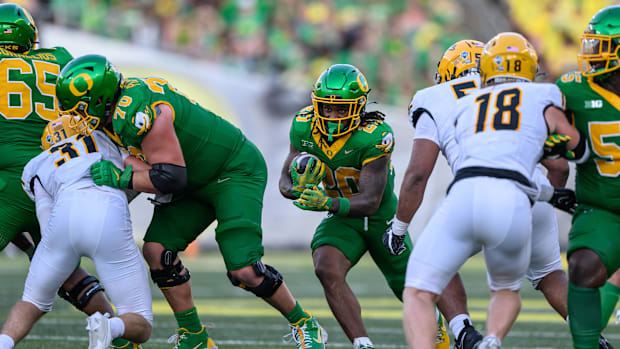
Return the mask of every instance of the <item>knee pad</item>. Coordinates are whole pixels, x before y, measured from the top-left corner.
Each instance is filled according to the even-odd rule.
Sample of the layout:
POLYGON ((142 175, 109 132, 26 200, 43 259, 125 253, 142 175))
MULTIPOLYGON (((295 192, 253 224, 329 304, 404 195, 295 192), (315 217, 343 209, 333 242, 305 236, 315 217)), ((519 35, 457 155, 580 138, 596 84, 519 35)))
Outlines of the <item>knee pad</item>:
POLYGON ((177 256, 177 252, 166 249, 162 252, 161 259, 161 263, 163 267, 163 270, 157 270, 151 269, 150 271, 152 280, 157 284, 160 289, 168 288, 180 285, 189 281, 190 279, 190 273, 188 269, 184 267, 184 266, 180 260, 177 264, 173 264, 177 256), (180 274, 185 270, 186 274, 180 274))
POLYGON ((62 287, 58 290, 58 295, 73 305, 79 310, 83 310, 83 308, 87 305, 94 294, 100 291, 104 291, 104 288, 94 276, 89 275, 85 277, 79 282, 69 291, 64 290, 62 287), (84 291, 84 293, 80 298, 79 295, 84 291), (95 283, 89 286, 88 285, 94 282, 95 283))
POLYGON ((257 287, 250 287, 244 284, 238 279, 233 276, 229 271, 227 275, 233 285, 242 288, 247 291, 251 292, 257 296, 263 298, 270 298, 283 283, 283 277, 276 269, 269 265, 265 265, 260 260, 253 263, 252 266, 254 271, 257 276, 263 276, 264 280, 257 287))

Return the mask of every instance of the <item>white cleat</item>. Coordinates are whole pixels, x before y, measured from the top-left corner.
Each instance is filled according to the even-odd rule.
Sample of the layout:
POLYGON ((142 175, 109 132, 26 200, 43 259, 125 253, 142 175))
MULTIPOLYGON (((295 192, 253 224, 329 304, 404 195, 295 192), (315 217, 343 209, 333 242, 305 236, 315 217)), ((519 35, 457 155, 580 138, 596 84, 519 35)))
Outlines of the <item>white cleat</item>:
POLYGON ((475 347, 475 349, 501 349, 501 343, 497 337, 493 336, 487 336, 479 343, 475 347))
POLYGON ((89 332, 89 345, 88 349, 105 349, 109 348, 113 339, 111 333, 109 314, 102 315, 100 312, 96 312, 87 318, 87 324, 86 328, 89 332))

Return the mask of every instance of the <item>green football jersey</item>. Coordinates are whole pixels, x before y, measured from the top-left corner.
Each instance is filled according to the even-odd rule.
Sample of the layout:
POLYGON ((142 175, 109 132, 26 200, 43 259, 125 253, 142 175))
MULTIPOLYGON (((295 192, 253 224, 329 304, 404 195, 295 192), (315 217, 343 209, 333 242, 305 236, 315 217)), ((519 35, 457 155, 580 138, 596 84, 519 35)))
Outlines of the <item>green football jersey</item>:
POLYGON ((113 129, 118 137, 117 141, 131 153, 135 153, 133 148, 140 149, 142 141, 151 128, 156 116, 155 106, 159 104, 166 104, 173 110, 174 128, 182 150, 188 173, 188 188, 196 187, 215 179, 226 163, 246 140, 241 131, 227 121, 208 110, 203 108, 194 101, 170 85, 166 80, 155 77, 141 78, 126 78, 121 85, 121 91, 113 117, 113 129))
POLYGON ((47 122, 58 117, 58 105, 55 93, 55 84, 60 71, 72 58, 66 49, 61 47, 34 50, 22 54, 9 51, 0 48, 0 129, 3 135, 0 139, 0 169, 8 169, 20 172, 27 162, 41 152, 40 139, 47 122))
MULTIPOLYGON (((309 106, 296 113, 290 132, 290 140, 292 145, 300 151, 316 155, 326 166, 326 173, 323 182, 327 194, 331 197, 344 197, 349 198, 360 194, 359 183, 359 178, 362 167, 367 163, 380 157, 388 155, 393 151, 394 141, 391 127, 385 121, 375 120, 366 122, 352 132, 335 139, 332 144, 328 144, 317 128, 312 126, 315 118, 313 106, 309 106)), ((396 208, 397 198, 393 191, 394 185, 394 171, 390 161, 387 181, 380 206, 374 216, 392 217, 396 208)))
POLYGON ((577 165, 576 186, 576 194, 579 202, 620 213, 620 181, 618 177, 620 173, 620 97, 583 77, 580 72, 571 72, 560 77, 556 82, 566 99, 567 112, 576 128, 586 135, 590 149, 590 157, 585 163, 577 165))

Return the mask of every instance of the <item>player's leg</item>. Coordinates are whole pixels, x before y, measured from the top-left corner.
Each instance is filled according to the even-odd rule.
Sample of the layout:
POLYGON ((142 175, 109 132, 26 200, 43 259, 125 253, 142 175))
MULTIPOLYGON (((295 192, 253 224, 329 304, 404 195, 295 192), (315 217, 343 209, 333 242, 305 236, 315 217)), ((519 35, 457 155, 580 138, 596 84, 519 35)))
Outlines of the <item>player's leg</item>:
POLYGON ((326 299, 334 316, 351 342, 354 344, 354 348, 375 348, 369 338, 361 316, 361 307, 355 295, 346 281, 346 276, 349 271, 359 260, 366 251, 366 244, 363 237, 364 220, 359 218, 349 218, 332 216, 323 220, 316 230, 311 245, 313 252, 312 256, 316 275, 322 285, 326 299))
POLYGON ((58 288, 72 271, 79 260, 79 256, 75 252, 64 234, 64 227, 69 217, 63 203, 59 201, 54 208, 50 216, 50 224, 33 257, 25 284, 22 299, 10 313, 2 328, 1 333, 10 336, 16 344, 28 333, 37 319, 45 313, 51 311, 58 288))
POLYGON ((80 194, 89 202, 98 202, 103 209, 95 212, 91 209, 81 212, 79 216, 90 224, 80 228, 83 252, 93 260, 98 274, 110 297, 115 306, 119 317, 108 319, 110 329, 110 342, 115 338, 122 337, 135 343, 144 343, 151 335, 153 317, 150 290, 148 278, 139 250, 134 242, 128 206, 124 194, 119 193, 115 195, 107 192, 94 191, 80 194))
POLYGON ((616 270, 608 279, 604 286, 600 288, 601 300, 602 325, 605 327, 615 308, 619 298, 620 294, 620 271, 616 270))
POLYGON ((568 315, 567 303, 568 283, 568 279, 562 267, 558 237, 558 228, 556 216, 553 208, 550 204, 543 202, 536 202, 532 209, 532 247, 531 258, 526 277, 532 284, 534 288, 542 292, 547 301, 558 314, 565 320, 568 315))
POLYGON ((466 190, 469 186, 460 186, 458 182, 453 187, 450 193, 437 208, 426 227, 417 240, 410 257, 406 273, 405 290, 403 296, 404 305, 403 320, 406 335, 410 345, 424 343, 420 348, 433 348, 435 343, 435 337, 437 325, 435 321, 435 304, 443 290, 466 260, 476 251, 480 249, 471 237, 471 219, 469 211, 462 208, 471 206, 462 204, 471 198, 474 194, 466 190))
MULTIPOLYGON (((403 291, 405 283, 405 279, 408 260, 413 247, 409 235, 406 236, 405 244, 406 248, 405 252, 397 256, 390 254, 384 246, 381 240, 382 234, 388 227, 387 223, 390 218, 382 217, 372 217, 368 221, 366 229, 362 233, 370 255, 383 274, 391 290, 398 299, 402 300, 403 291)), ((459 280, 459 285, 452 285, 447 287, 444 293, 448 293, 447 298, 443 296, 438 304, 441 311, 447 310, 453 316, 462 312, 466 313, 465 298, 465 292, 459 278, 455 277, 459 280), (454 290, 460 286, 460 290, 456 291, 454 290), (453 287, 449 290, 448 291, 448 287, 453 287)), ((438 324, 436 340, 436 349, 445 348, 449 348, 450 340, 441 315, 438 319, 438 324)))
POLYGON ((476 180, 473 188, 476 192, 473 204, 474 208, 475 239, 483 242, 483 251, 488 274, 488 281, 491 292, 491 298, 488 308, 486 336, 482 343, 489 342, 498 343, 505 337, 517 318, 521 305, 519 291, 530 262, 532 221, 530 201, 527 197, 512 181, 496 179, 476 180))
POLYGON ((184 250, 215 218, 213 208, 209 205, 189 197, 183 197, 166 204, 155 206, 154 215, 144 238, 143 255, 149 266, 152 280, 157 284, 172 310, 178 325, 177 335, 179 348, 191 348, 201 342, 208 342, 210 347, 216 347, 202 324, 193 301, 189 271, 182 263, 177 253, 184 250))
POLYGON ((304 344, 306 348, 323 348, 327 338, 317 320, 303 309, 295 299, 286 285, 281 274, 274 267, 263 264, 260 260, 263 254, 261 221, 263 197, 267 178, 267 168, 261 153, 251 142, 246 141, 234 158, 227 165, 227 169, 220 174, 220 178, 230 178, 225 181, 215 181, 207 185, 198 194, 214 206, 218 224, 216 231, 216 239, 227 268, 229 277, 233 285, 241 287, 264 300, 284 315, 292 328, 292 335, 300 349, 304 344))
POLYGON ((40 241, 40 230, 36 216, 34 203, 24 192, 21 185, 21 172, 5 171, 0 171, 0 252, 12 241, 31 258, 34 252, 34 247, 29 240, 24 238, 21 232, 26 232, 30 233, 35 245, 40 241))
POLYGON ((573 217, 573 224, 569 237, 569 247, 567 252, 569 265, 569 285, 568 300, 569 322, 575 348, 597 348, 601 329, 601 302, 599 288, 606 283, 608 275, 616 271, 620 263, 620 237, 615 233, 620 225, 620 216, 611 212, 582 204, 578 208, 573 217))

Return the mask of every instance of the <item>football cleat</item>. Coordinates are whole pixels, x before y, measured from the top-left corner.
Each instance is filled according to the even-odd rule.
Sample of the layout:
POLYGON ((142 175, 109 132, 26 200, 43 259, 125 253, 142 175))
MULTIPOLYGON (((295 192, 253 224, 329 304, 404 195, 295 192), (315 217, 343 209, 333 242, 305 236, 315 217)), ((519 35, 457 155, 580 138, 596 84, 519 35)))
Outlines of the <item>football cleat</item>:
POLYGON ((599 340, 599 349, 614 349, 614 348, 606 339, 603 335, 600 335, 599 340))
POLYGON ((87 324, 86 328, 89 332, 89 345, 88 349, 107 349, 110 345, 113 339, 111 333, 109 314, 102 315, 100 312, 96 312, 87 318, 87 324))
POLYGON ((487 336, 473 348, 478 349, 501 349, 501 343, 497 337, 493 336, 487 336))
POLYGON ((133 343, 119 337, 112 341, 111 346, 112 349, 143 349, 143 347, 139 344, 133 343))
POLYGON ((216 349, 218 348, 214 342, 209 336, 204 326, 202 326, 201 330, 195 333, 191 332, 184 328, 177 329, 175 334, 168 339, 168 343, 170 344, 174 343, 175 345, 172 349, 216 349))
POLYGON ((450 345, 450 340, 446 330, 446 328, 442 321, 438 329, 435 342, 435 349, 449 349, 450 345))
POLYGON ((315 318, 311 316, 310 318, 304 318, 295 323, 288 324, 291 329, 291 333, 283 336, 283 341, 286 343, 293 341, 297 344, 297 349, 324 349, 328 338, 327 332, 319 324, 315 318))
POLYGON ((471 324, 468 320, 464 320, 465 326, 458 336, 455 345, 455 349, 471 349, 475 348, 476 344, 480 343, 482 341, 483 337, 471 324))

